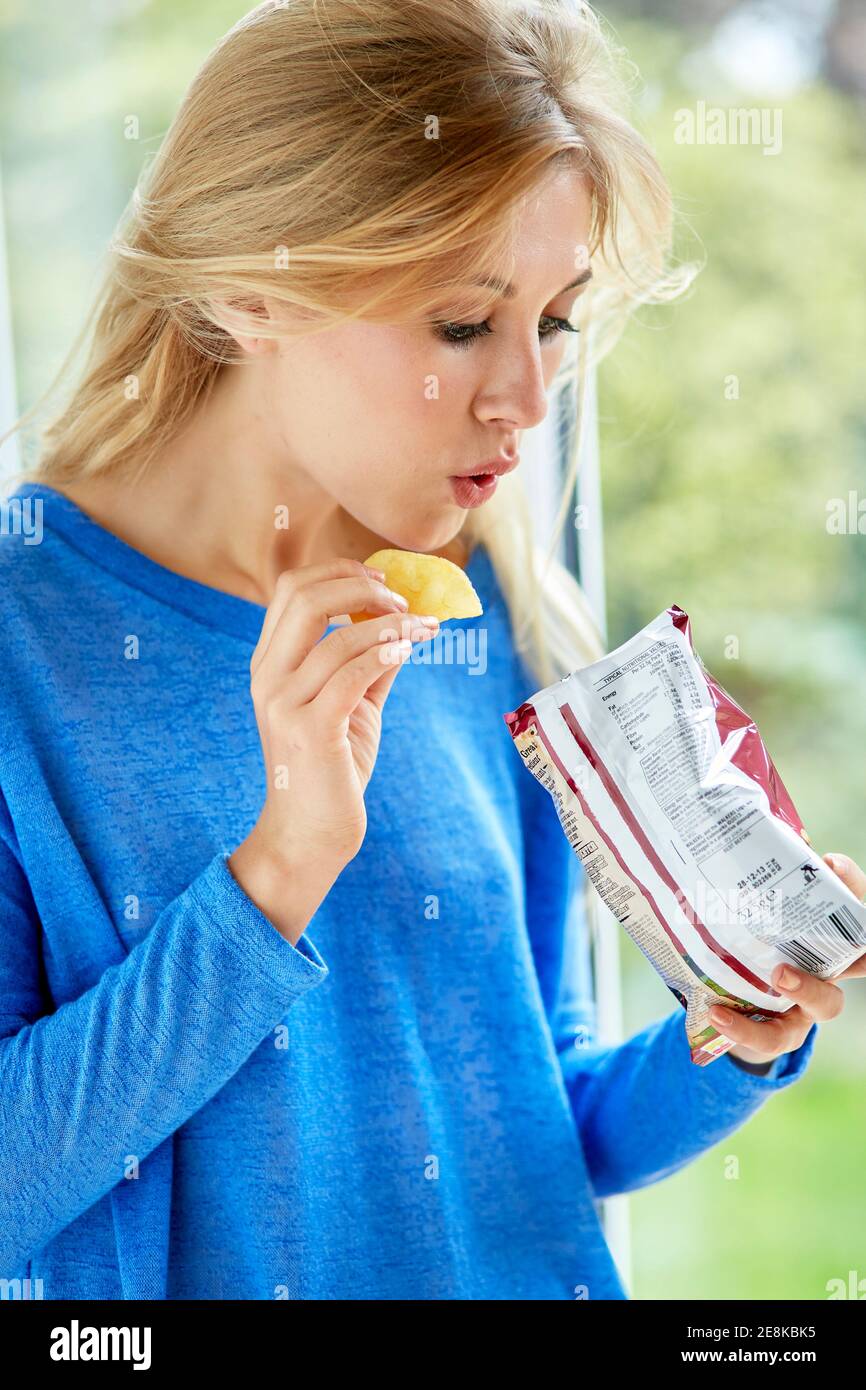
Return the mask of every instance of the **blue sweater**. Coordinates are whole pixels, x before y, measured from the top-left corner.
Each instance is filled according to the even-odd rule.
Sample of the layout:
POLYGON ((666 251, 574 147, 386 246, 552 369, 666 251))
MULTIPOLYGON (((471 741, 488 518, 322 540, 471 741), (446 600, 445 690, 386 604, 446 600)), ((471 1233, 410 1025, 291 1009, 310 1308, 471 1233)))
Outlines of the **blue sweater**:
POLYGON ((487 551, 477 547, 467 567, 485 611, 415 648, 385 704, 381 750, 367 793, 368 834, 295 946, 284 939, 235 882, 225 859, 255 824, 266 790, 247 670, 265 609, 174 573, 127 545, 52 488, 25 483, 4 507, 0 583, 0 1277, 41 1279, 44 1299, 594 1299, 627 1297, 601 1229, 597 1199, 657 1182, 723 1139, 805 1070, 817 1032, 760 1077, 726 1057, 702 1069, 690 1062, 681 1008, 616 1047, 596 1042, 581 867, 569 848, 548 793, 523 768, 502 718, 538 687, 514 650, 506 608, 487 551))

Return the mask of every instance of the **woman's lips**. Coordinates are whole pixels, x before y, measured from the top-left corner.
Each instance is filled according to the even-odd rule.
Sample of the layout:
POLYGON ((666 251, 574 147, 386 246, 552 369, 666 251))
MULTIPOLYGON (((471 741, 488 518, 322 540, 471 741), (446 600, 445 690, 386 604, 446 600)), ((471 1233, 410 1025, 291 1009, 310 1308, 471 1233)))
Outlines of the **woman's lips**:
POLYGON ((479 506, 493 496, 498 483, 497 474, 487 473, 470 476, 462 476, 452 475, 449 479, 456 502, 462 508, 467 509, 479 506))

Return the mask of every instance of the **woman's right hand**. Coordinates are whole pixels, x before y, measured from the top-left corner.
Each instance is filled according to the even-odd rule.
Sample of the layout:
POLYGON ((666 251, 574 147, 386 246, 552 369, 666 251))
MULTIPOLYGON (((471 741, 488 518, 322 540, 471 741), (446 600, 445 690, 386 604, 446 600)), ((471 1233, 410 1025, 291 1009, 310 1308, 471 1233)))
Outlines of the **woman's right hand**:
POLYGON ((267 794, 261 815, 245 846, 249 855, 251 842, 276 865, 293 869, 309 863, 325 864, 338 872, 360 851, 367 823, 363 794, 372 774, 380 742, 382 709, 397 673, 411 650, 412 642, 435 635, 439 621, 408 613, 406 601, 373 576, 359 560, 338 559, 281 573, 250 663, 251 690, 267 775, 267 794), (338 627, 323 637, 331 617, 364 611, 383 615, 338 627))

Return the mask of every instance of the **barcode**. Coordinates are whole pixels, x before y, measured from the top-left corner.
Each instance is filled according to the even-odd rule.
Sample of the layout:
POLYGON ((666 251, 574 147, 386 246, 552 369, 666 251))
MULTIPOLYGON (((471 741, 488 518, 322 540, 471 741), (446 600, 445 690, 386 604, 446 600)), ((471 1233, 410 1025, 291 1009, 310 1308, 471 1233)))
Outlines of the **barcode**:
POLYGON ((850 954, 850 948, 860 946, 866 950, 866 931, 847 906, 841 905, 822 922, 799 937, 791 941, 776 943, 777 950, 804 969, 813 972, 831 968, 840 963, 850 954))

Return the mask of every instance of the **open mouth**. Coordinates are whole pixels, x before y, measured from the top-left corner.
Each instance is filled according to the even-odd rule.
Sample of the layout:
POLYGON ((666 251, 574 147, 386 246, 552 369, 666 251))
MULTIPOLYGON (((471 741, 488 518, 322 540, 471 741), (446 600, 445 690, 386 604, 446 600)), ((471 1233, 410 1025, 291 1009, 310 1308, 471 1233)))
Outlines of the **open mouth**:
POLYGON ((493 473, 482 473, 475 475, 453 475, 450 480, 453 494, 459 506, 465 509, 475 507, 480 505, 494 494, 499 480, 498 476, 493 473))

